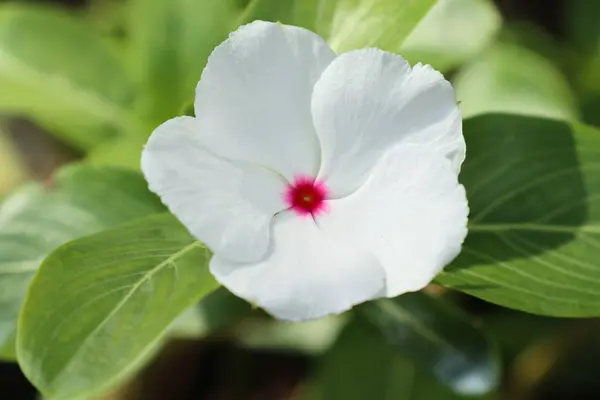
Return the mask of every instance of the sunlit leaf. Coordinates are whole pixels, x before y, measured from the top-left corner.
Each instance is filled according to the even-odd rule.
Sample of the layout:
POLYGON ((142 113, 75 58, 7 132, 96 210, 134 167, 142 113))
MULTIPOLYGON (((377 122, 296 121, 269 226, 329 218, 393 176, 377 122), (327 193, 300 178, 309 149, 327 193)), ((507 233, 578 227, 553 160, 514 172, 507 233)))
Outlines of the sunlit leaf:
POLYGON ((489 45, 497 33, 501 25, 501 19, 498 11, 491 0, 437 0, 439 1, 419 23, 397 51, 412 63, 420 62, 433 65, 436 69, 445 71, 457 66, 471 59, 489 45))
POLYGON ((573 95, 565 77, 547 60, 541 56, 523 48, 505 44, 496 46, 488 51, 471 64, 464 67, 454 80, 457 96, 465 118, 476 115, 493 112, 502 112, 523 115, 528 115, 569 120, 574 118, 578 115, 573 95))
POLYGON ((486 115, 465 121, 464 129, 469 153, 460 178, 466 187, 471 212, 469 226, 470 231, 461 254, 437 280, 441 283, 497 304, 533 313, 566 317, 600 316, 600 180, 600 131, 580 124, 511 115, 486 115))
POLYGON ((276 0, 252 0, 245 12, 244 20, 263 19, 302 26, 316 32, 327 40, 334 50, 341 52, 368 47, 378 47, 386 50, 397 51, 403 42, 427 13, 437 0, 288 0, 284 1, 276 0))
POLYGON ((133 86, 114 50, 83 22, 70 15, 50 8, 16 4, 0 4, 0 109, 3 113, 24 115, 37 121, 75 146, 89 148, 116 132, 116 127, 132 124, 128 107, 133 99, 133 86))
POLYGON ((20 316, 17 340, 17 353, 20 366, 31 382, 48 397, 65 398, 89 397, 119 382, 138 368, 147 358, 175 318, 205 295, 219 287, 208 271, 209 251, 200 243, 190 236, 186 229, 170 214, 160 214, 77 240, 58 248, 45 259, 34 279, 20 316))
POLYGON ((385 50, 396 51, 434 4, 437 0, 337 0, 334 6, 318 4, 331 15, 327 28, 321 27, 322 32, 334 50, 341 52, 368 47, 378 47, 385 50))
POLYGON ((47 254, 57 247, 75 238, 93 233, 128 220, 149 215, 163 209, 157 198, 147 190, 146 184, 141 175, 108 168, 78 167, 70 167, 61 171, 47 184, 31 183, 20 189, 6 199, 0 207, 0 346, 12 347, 18 313, 29 284, 39 265, 47 254))

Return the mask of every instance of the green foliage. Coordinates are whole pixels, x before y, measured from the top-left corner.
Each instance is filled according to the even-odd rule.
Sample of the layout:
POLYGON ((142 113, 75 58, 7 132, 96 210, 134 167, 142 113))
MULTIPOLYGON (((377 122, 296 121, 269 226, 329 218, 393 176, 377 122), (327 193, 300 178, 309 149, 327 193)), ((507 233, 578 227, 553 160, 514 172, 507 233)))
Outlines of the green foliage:
POLYGON ((203 338, 230 326, 251 312, 252 308, 248 303, 232 294, 227 289, 220 287, 204 297, 196 304, 189 308, 176 319, 168 330, 171 336, 183 338, 203 338))
POLYGON ((487 115, 465 121, 464 130, 470 155, 463 166, 461 180, 466 187, 471 211, 469 233, 461 256, 438 278, 440 283, 500 305, 538 314, 569 317, 600 316, 600 267, 599 263, 600 177, 598 170, 600 134, 597 130, 580 124, 511 115, 487 115))
POLYGON ((152 352, 162 335, 179 314, 218 286, 207 269, 210 253, 203 245, 193 239, 182 225, 169 214, 160 214, 71 242, 58 248, 43 262, 32 284, 20 317, 17 341, 17 352, 21 368, 41 392, 50 397, 67 398, 87 397, 121 380, 142 364, 152 352))
POLYGON ((81 21, 68 14, 49 8, 8 3, 0 5, 0 93, 0 112, 23 115, 32 118, 74 145, 85 149, 91 147, 129 124, 128 107, 133 100, 133 86, 113 48, 106 43, 81 21))
POLYGON ((522 115, 528 115, 569 120, 576 118, 578 113, 573 95, 565 78, 550 62, 541 56, 523 48, 512 45, 500 44, 491 49, 472 63, 466 66, 454 79, 455 88, 465 118, 485 113, 500 112, 522 115))
MULTIPOLYGON (((324 5, 318 5, 324 8, 324 13, 330 13, 326 19, 327 27, 321 27, 317 26, 317 30, 329 43, 336 52, 342 52, 372 46, 391 51, 396 51, 437 0, 337 0, 334 6, 324 5)), ((317 12, 317 8, 312 8, 317 12)))
POLYGON ((213 48, 226 38, 228 33, 236 28, 236 18, 240 11, 235 0, 131 0, 129 14, 130 18, 129 31, 131 39, 129 54, 135 75, 139 78, 141 91, 138 111, 152 126, 179 114, 181 105, 191 97, 207 59, 213 48))
POLYGON ((432 372, 435 377, 458 393, 466 395, 479 395, 489 392, 498 384, 499 372, 498 357, 485 335, 473 323, 467 316, 451 306, 448 302, 437 300, 420 293, 408 293, 393 299, 383 299, 366 303, 358 309, 381 333, 389 345, 401 356, 409 358, 419 365, 432 372))
POLYGON ((327 40, 331 47, 339 53, 366 47, 377 47, 391 51, 396 51, 434 4, 438 0, 291 0, 287 1, 273 0, 252 0, 245 12, 244 21, 259 19, 289 23, 307 28, 316 32, 327 40))
POLYGON ((480 394, 488 391, 497 384, 499 368, 496 355, 492 353, 485 337, 466 317, 447 303, 416 293, 389 300, 382 300, 366 304, 359 308, 359 312, 373 323, 365 325, 360 317, 351 320, 342 332, 333 347, 323 358, 317 373, 304 398, 308 400, 323 399, 415 399, 456 400, 464 398, 459 393, 480 394), (451 390, 438 383, 440 379, 456 391, 451 390), (387 344, 381 340, 381 333, 387 340, 387 344), (431 373, 435 374, 438 380, 434 379, 431 373))
MULTIPOLYGON (((505 37, 494 43, 502 21, 491 0, 129 0, 125 2, 103 2, 88 19, 51 8, 12 3, 0 5, 0 113, 27 117, 86 153, 84 164, 61 170, 50 183, 29 183, 8 196, 0 208, 0 357, 15 359, 15 337, 20 365, 33 384, 51 398, 88 398, 122 381, 151 358, 166 337, 206 337, 224 329, 241 346, 323 355, 309 399, 408 399, 457 400, 491 391, 500 379, 495 348, 472 320, 443 298, 434 299, 418 293, 363 304, 352 313, 297 325, 268 318, 218 285, 208 271, 209 252, 167 213, 158 199, 148 191, 139 170, 140 153, 151 130, 174 115, 193 114, 193 91, 211 50, 241 24, 257 18, 303 26, 322 35, 337 52, 372 46, 400 53, 412 62, 430 63, 444 72, 459 70, 452 77, 465 118, 464 129, 469 153, 461 174, 470 201, 470 232, 461 255, 437 278, 438 283, 500 305, 532 313, 564 317, 600 316, 600 174, 598 170, 600 132, 577 122, 581 102, 586 120, 597 121, 600 96, 598 6, 592 1, 578 0, 568 3, 567 31, 577 55, 564 51, 549 35, 503 29, 505 37), (573 70, 568 83, 560 68, 573 70), (342 333, 331 349, 326 352, 341 328, 342 333), (575 85, 577 100, 568 84, 575 85)), ((503 320, 494 330, 499 335, 523 337, 526 324, 510 326, 503 320)), ((502 342, 514 359, 526 341, 510 339, 502 342)), ((536 337, 559 323, 553 320, 536 331, 536 337)))
POLYGON ((437 70, 446 71, 458 66, 474 57, 488 46, 500 29, 501 19, 498 11, 491 0, 439 0, 397 50, 403 56, 413 63, 419 62, 433 65, 437 70))
MULTIPOLYGON (((128 220, 143 217, 164 209, 156 196, 149 192, 141 175, 109 168, 100 168, 71 166, 62 170, 47 184, 32 183, 21 188, 5 200, 0 208, 0 347, 11 349, 16 326, 16 319, 29 284, 39 265, 47 254, 57 247, 75 238, 99 231, 128 220)), ((7 353, 3 351, 2 355, 10 357, 11 350, 7 353)))

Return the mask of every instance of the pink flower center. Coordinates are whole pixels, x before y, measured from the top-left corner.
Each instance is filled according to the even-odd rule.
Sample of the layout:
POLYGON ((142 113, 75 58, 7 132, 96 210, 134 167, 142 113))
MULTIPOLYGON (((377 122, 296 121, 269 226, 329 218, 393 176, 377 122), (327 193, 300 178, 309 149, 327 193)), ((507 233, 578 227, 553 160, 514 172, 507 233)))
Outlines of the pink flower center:
POLYGON ((313 178, 307 177, 297 177, 292 184, 288 185, 285 192, 285 201, 291 209, 299 215, 305 216, 310 215, 314 216, 326 210, 327 190, 325 184, 313 178))

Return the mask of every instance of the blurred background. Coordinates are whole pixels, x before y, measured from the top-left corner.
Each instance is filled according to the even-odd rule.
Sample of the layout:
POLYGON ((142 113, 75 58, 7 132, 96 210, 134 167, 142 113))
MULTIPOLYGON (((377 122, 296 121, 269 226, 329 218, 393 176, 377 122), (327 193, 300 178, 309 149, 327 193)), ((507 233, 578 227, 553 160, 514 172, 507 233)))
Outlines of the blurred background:
MULTIPOLYGON (((600 126, 600 0, 441 0, 397 51, 410 60, 433 64, 454 83, 466 117, 494 110, 568 120, 575 119, 600 126)), ((107 400, 152 399, 250 399, 263 400, 308 399, 312 383, 318 381, 323 352, 335 342, 343 321, 335 318, 303 324, 288 324, 271 320, 239 301, 240 320, 232 326, 209 317, 182 319, 167 345, 140 374, 125 385, 98 398, 107 400), (218 325, 208 336, 200 334, 208 323, 218 325)), ((38 26, 35 18, 19 20, 6 12, 0 15, 0 160, 0 199, 25 180, 45 181, 60 166, 83 157, 91 162, 136 168, 144 135, 121 139, 108 126, 91 133, 83 120, 59 124, 49 118, 69 107, 59 104, 48 107, 48 102, 61 102, 62 92, 72 87, 56 80, 55 92, 44 92, 37 87, 40 72, 27 65, 16 65, 11 53, 18 53, 28 60, 40 53, 52 54, 44 61, 59 69, 65 61, 82 82, 89 78, 88 65, 101 62, 105 81, 100 89, 106 97, 128 103, 128 86, 116 79, 115 67, 96 54, 87 54, 85 37, 77 54, 61 47, 61 36, 52 34, 53 26, 38 26), (33 29, 48 30, 50 39, 33 46, 23 32, 25 24, 33 24, 33 29), (30 104, 26 97, 36 97, 47 105, 30 104)), ((503 376, 499 389, 485 399, 534 400, 575 400, 600 399, 600 320, 555 319, 535 316, 504 309, 458 293, 447 293, 433 285, 428 290, 437 296, 449 296, 479 321, 497 344, 501 355, 503 376)), ((86 30, 97 32, 117 55, 125 51, 129 39, 130 17, 127 13, 128 0, 31 0, 0 3, 28 3, 59 9, 83 21, 86 30)), ((464 399, 444 389, 426 372, 406 364, 402 377, 410 382, 405 399, 464 399)), ((13 362, 0 362, 0 400, 26 400, 39 398, 13 362)), ((148 126, 131 128, 148 133, 155 123, 187 110, 141 104, 142 112, 149 113, 148 126)), ((257 8, 255 18, 277 19, 278 7, 289 0, 278 0, 257 8)), ((216 18, 197 22, 214 24, 219 33, 206 47, 210 48, 221 41, 227 26, 216 18)), ((93 114, 101 120, 115 111, 99 103, 93 114)), ((60 34, 72 41, 78 34, 77 28, 60 34)), ((192 99, 193 91, 187 91, 179 100, 192 99)), ((200 74, 203 54, 200 58, 194 82, 200 74)), ((148 90, 173 84, 167 80, 148 90)), ((248 1, 236 0, 241 11, 248 1)), ((159 32, 152 40, 166 40, 159 32)), ((349 364, 367 362, 357 358, 349 364)))

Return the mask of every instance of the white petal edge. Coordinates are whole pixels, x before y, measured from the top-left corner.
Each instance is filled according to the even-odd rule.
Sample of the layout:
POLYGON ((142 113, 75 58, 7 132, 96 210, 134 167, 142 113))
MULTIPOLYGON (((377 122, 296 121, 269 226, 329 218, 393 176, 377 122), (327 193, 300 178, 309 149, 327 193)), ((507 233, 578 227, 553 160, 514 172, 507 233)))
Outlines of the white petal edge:
POLYGON ((376 49, 365 49, 344 53, 328 66, 315 86, 312 101, 312 111, 315 125, 322 149, 322 166, 318 177, 326 181, 335 196, 340 197, 349 194, 364 182, 373 166, 389 148, 400 143, 432 144, 450 159, 456 173, 460 172, 460 167, 465 157, 465 144, 462 132, 462 119, 451 84, 438 72, 430 66, 418 64, 412 67, 400 56, 376 49))
POLYGON ((200 240, 212 251, 237 261, 253 261, 261 259, 267 252, 270 240, 270 225, 273 215, 286 208, 283 198, 286 183, 279 175, 249 163, 232 161, 216 156, 203 145, 197 121, 191 117, 178 117, 165 122, 153 132, 142 154, 142 169, 151 190, 158 195, 171 212, 183 223, 193 236, 200 240))
POLYGON ((362 250, 362 246, 351 246, 327 236, 319 229, 311 218, 304 218, 289 212, 283 212, 276 217, 273 224, 273 241, 271 251, 265 259, 257 263, 247 264, 236 264, 215 254, 210 264, 211 271, 217 280, 235 294, 259 306, 278 319, 293 321, 309 320, 343 312, 358 304, 378 296, 384 288, 384 272, 379 262, 370 252, 362 250))
POLYGON ((323 71, 336 55, 318 35, 302 28, 261 21, 256 21, 240 28, 213 51, 196 89, 195 112, 201 126, 205 142, 214 152, 228 158, 243 160, 259 163, 280 173, 291 181, 295 175, 316 175, 320 164, 320 151, 311 116, 310 106, 313 87, 323 71))
POLYGON ((372 174, 364 185, 350 196, 330 202, 330 214, 318 222, 323 231, 345 242, 360 244, 377 256, 386 272, 386 296, 391 297, 422 289, 449 263, 459 254, 467 232, 468 204, 464 187, 459 184, 456 173, 452 169, 449 161, 438 151, 428 146, 409 144, 398 146, 388 152, 372 170, 372 174))

